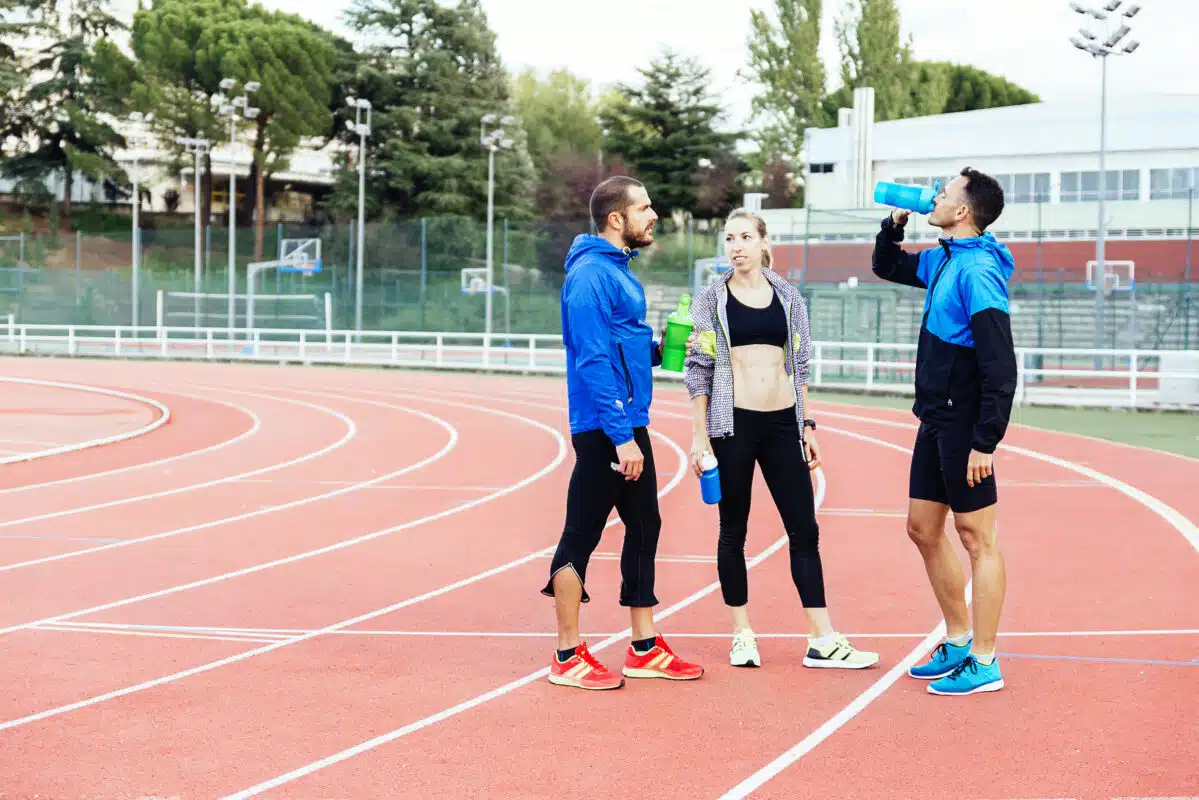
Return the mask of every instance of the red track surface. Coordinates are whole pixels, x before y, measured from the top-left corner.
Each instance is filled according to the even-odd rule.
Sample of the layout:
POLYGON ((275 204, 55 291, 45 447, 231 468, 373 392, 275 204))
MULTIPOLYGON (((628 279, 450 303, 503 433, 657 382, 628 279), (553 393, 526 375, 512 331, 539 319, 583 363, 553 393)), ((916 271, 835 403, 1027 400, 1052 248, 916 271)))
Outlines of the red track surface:
MULTIPOLYGON (((826 462, 821 544, 834 623, 884 658, 879 668, 854 674, 803 669, 804 618, 789 576, 786 547, 776 548, 751 571, 752 620, 762 637, 763 670, 728 667, 729 621, 715 581, 716 512, 700 503, 695 479, 677 474, 690 436, 682 390, 659 390, 653 428, 664 524, 658 570, 661 628, 681 652, 707 665, 705 679, 688 685, 633 681, 620 692, 592 694, 550 686, 540 674, 553 648, 552 602, 539 595, 560 525, 572 458, 561 382, 536 379, 200 364, 20 360, 4 361, 4 374, 84 383, 151 396, 173 409, 170 425, 127 442, 4 469, 0 518, 0 683, 12 689, 0 696, 0 797, 223 797, 282 778, 266 795, 283 797, 720 796, 757 774, 760 797, 1110 797, 1199 795, 1195 678, 1199 676, 1199 553, 1162 512, 1192 533, 1199 514, 1199 461, 1013 426, 1007 443, 1063 462, 1008 451, 1001 456, 1001 530, 1010 581, 999 648, 1007 689, 963 700, 929 696, 923 683, 888 676, 940 620, 920 562, 902 530, 911 418, 903 412, 819 404, 826 462), (1134 498, 1070 464, 1128 484, 1134 498), (817 730, 820 740, 775 762, 817 730)), ((619 666, 628 618, 617 606, 618 563, 599 556, 591 568, 583 628, 602 661, 619 666)), ((783 536, 767 491, 759 481, 747 552, 762 554, 783 536)), ((622 529, 610 526, 599 553, 618 552, 622 529)))

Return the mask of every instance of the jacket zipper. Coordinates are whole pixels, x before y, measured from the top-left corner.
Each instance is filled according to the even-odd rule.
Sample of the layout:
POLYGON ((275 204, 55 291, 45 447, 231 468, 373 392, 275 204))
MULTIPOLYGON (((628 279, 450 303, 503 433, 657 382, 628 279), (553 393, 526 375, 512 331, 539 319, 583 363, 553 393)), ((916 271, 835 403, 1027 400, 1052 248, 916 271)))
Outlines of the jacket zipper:
POLYGON ((634 398, 633 388, 630 374, 626 362, 622 344, 618 344, 618 349, 620 356, 622 368, 624 374, 628 396, 627 402, 631 404, 634 398))

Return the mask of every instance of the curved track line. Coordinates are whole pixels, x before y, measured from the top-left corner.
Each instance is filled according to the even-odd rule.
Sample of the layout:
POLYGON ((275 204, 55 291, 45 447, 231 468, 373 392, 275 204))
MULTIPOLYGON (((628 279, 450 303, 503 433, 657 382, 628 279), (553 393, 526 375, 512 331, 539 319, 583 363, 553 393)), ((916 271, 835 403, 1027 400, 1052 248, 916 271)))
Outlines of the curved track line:
POLYGON ((160 417, 149 424, 135 430, 49 449, 0 458, 0 465, 29 461, 123 441, 150 433, 168 422, 171 418, 170 408, 160 402, 146 397, 116 390, 107 389, 100 387, 46 380, 10 377, 0 377, 0 382, 17 383, 48 387, 70 389, 132 400, 159 409, 160 417))
MULTIPOLYGON (((319 636, 336 633, 353 626, 406 608, 502 573, 541 557, 545 551, 541 550, 459 581, 371 612, 316 630, 291 632, 267 646, 119 690, 1 724, 0 730, 29 723, 181 679, 319 636)), ((671 479, 657 494, 660 498, 674 489, 687 473, 687 455, 670 437, 653 432, 653 435, 665 441, 675 452, 680 464, 671 479)), ((559 442, 559 452, 551 465, 521 483, 527 485, 553 470, 564 460, 566 448, 565 439, 550 428, 559 442)), ((522 487, 514 486, 495 493, 496 497, 522 487)), ((616 524, 620 518, 613 518, 604 527, 616 524)), ((384 395, 388 393, 365 390, 357 390, 374 394, 384 395)), ((552 410, 561 410, 560 406, 542 406, 552 410)), ((475 502, 485 502, 493 497, 487 497, 475 502)))
MULTIPOLYGON (((0 529, 28 523, 51 519, 165 497, 220 485, 279 470, 318 458, 342 447, 357 435, 357 425, 347 416, 327 407, 296 400, 228 389, 243 394, 312 408, 336 417, 346 424, 347 430, 342 438, 320 449, 289 460, 244 473, 152 493, 1 522, 0 529)), ((163 533, 150 535, 0 566, 0 573, 30 566, 58 561, 142 542, 243 518, 245 515, 224 519, 163 533)), ((272 510, 289 506, 277 506, 272 510)))
POLYGON ((251 427, 246 431, 231 439, 198 449, 177 454, 166 458, 143 462, 101 472, 89 473, 40 483, 23 485, 0 490, 1 495, 54 486, 113 475, 148 467, 154 467, 191 457, 219 450, 234 444, 257 433, 261 427, 261 419, 250 409, 243 406, 225 401, 172 390, 171 395, 224 405, 241 412, 251 418, 251 427))
MULTIPOLYGON (((557 431, 534 420, 505 412, 439 400, 428 400, 432 402, 477 409, 517 419, 550 432, 558 441, 558 452, 551 462, 534 473, 506 487, 479 498, 455 505, 448 509, 359 537, 305 553, 172 588, 21 626, 35 627, 81 615, 126 605, 146 599, 167 595, 323 554, 450 516, 522 489, 556 469, 566 457, 566 441, 557 431)), ((414 598, 318 629, 276 641, 271 644, 101 695, 1 723, 0 731, 10 729, 200 674, 367 621, 390 613, 418 601, 414 598)), ((438 458, 452 448, 453 442, 439 454, 405 470, 414 469, 438 458)), ((383 405, 374 401, 360 399, 359 402, 383 405)), ((489 573, 495 574, 504 569, 498 568, 489 573)), ((14 629, 0 630, 1 634, 14 629)), ((527 559, 540 555, 540 551, 527 559)))
MULTIPOLYGON (((565 459, 566 445, 564 438, 555 430, 537 421, 506 412, 449 401, 412 396, 416 400, 477 410, 516 419, 550 432, 559 442, 558 454, 552 463, 520 482, 435 514, 312 550, 180 585, 80 610, 6 628, 0 628, 0 635, 100 612, 209 585, 332 552, 448 516, 508 494, 552 472, 565 459)), ((432 420, 451 432, 450 442, 437 453, 419 462, 355 485, 282 505, 246 513, 235 517, 155 535, 149 538, 159 538, 237 520, 256 517, 274 511, 301 506, 315 501, 345 494, 417 470, 447 455, 457 445, 458 433, 453 426, 437 417, 417 410, 359 398, 349 398, 343 395, 329 395, 357 402, 400 410, 432 420)))
MULTIPOLYGON (((417 721, 271 779, 222 798, 222 800, 242 800, 306 776, 455 716, 513 691, 547 675, 550 669, 546 667, 502 686, 417 721)), ((718 581, 712 583, 655 615, 655 623, 664 620, 715 591, 720 585, 718 581)), ((783 535, 763 551, 747 561, 747 569, 752 569, 788 543, 788 537, 783 535)), ((823 503, 826 491, 826 481, 822 470, 815 470, 815 505, 818 510, 823 503)), ((627 628, 590 648, 593 653, 604 649, 631 636, 631 629, 627 628)))
MULTIPOLYGON (((832 717, 793 747, 724 794, 720 800, 740 800, 792 765, 830 736, 880 696, 941 640, 945 633, 945 623, 943 619, 904 659, 832 717)), ((1023 448, 1001 445, 1004 449, 1074 471, 1101 482, 1139 502, 1179 531, 1195 548, 1199 551, 1199 531, 1193 523, 1174 509, 1151 495, 1108 475, 1070 461, 1023 448)), ((825 412, 832 416, 912 430, 917 427, 911 424, 833 412, 825 412)), ((874 437, 833 428, 838 432, 858 439, 869 440, 874 437)), ((887 442, 889 447, 911 453, 909 449, 887 442)), ((966 588, 967 604, 971 594, 971 581, 966 588)))

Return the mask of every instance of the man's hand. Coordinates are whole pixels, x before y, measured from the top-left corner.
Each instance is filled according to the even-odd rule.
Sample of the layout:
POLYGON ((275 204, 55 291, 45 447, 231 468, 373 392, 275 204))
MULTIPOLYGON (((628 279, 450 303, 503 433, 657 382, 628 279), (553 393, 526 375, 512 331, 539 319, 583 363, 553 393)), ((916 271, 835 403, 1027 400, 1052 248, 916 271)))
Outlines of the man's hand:
POLYGON ((972 449, 968 457, 967 474, 966 478, 968 486, 972 487, 993 474, 993 454, 982 453, 972 449))
POLYGON ((644 457, 635 440, 630 441, 617 447, 616 451, 619 459, 619 471, 626 476, 626 480, 637 480, 641 475, 644 464, 644 457))
POLYGON ((891 217, 894 224, 900 227, 904 226, 911 212, 905 209, 896 209, 892 211, 891 217))

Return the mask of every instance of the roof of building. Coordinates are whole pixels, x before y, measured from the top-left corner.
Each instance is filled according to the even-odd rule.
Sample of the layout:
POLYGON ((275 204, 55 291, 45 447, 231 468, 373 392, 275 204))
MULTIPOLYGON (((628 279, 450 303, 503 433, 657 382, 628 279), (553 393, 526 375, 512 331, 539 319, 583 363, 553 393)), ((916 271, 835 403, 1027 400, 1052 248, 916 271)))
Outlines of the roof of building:
MULTIPOLYGON (((875 123, 873 134, 873 160, 890 161, 1045 155, 1094 152, 1098 151, 1100 103, 1098 97, 1066 101, 1046 102, 896 120, 875 123)), ((1107 151, 1199 150, 1199 94, 1138 93, 1131 95, 1109 95, 1107 106, 1107 151)), ((852 127, 810 129, 805 138, 805 160, 808 164, 843 161, 848 152, 847 139, 853 131, 852 127)))

